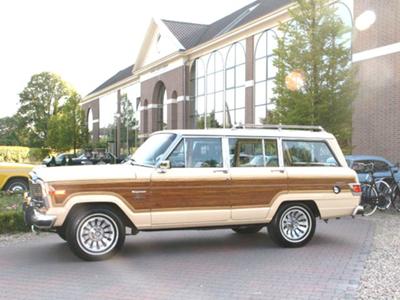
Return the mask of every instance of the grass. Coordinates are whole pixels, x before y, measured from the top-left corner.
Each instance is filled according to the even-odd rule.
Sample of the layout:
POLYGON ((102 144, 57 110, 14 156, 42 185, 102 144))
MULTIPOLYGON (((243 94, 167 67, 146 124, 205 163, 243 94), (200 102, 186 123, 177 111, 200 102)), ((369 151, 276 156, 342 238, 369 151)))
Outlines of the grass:
POLYGON ((21 194, 9 194, 0 192, 0 234, 8 233, 12 233, 23 232, 29 231, 29 229, 24 223, 23 213, 22 206, 23 198, 21 194))

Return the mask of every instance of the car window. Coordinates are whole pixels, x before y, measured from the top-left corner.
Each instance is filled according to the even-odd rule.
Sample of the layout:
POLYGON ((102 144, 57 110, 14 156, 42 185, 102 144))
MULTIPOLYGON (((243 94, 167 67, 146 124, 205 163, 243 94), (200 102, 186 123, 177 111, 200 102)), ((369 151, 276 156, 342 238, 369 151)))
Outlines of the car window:
POLYGON ((229 138, 230 158, 230 167, 264 167, 264 161, 262 145, 262 139, 245 139, 229 138))
POLYGON ((263 139, 244 139, 233 138, 229 139, 230 155, 230 167, 276 167, 279 165, 278 160, 277 148, 277 144, 276 140, 264 140, 264 152, 263 149, 263 139))
POLYGON ((384 172, 389 171, 389 166, 386 162, 378 160, 375 160, 373 161, 374 165, 374 171, 377 172, 384 172))
POLYGON ((313 141, 300 141, 284 140, 283 142, 284 160, 285 166, 339 166, 339 165, 331 150, 325 142, 313 141))
POLYGON ((178 144, 170 155, 168 159, 170 161, 171 167, 176 168, 218 168, 223 167, 222 143, 220 138, 185 138, 178 144))

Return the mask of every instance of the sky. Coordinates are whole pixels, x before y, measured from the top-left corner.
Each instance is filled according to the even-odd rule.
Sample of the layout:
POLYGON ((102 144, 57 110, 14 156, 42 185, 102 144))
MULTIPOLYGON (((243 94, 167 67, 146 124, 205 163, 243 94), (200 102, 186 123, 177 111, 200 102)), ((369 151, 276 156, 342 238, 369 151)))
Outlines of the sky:
POLYGON ((13 115, 17 111, 19 99, 18 95, 25 87, 33 74, 47 71, 56 73, 75 88, 83 97, 118 71, 134 63, 148 26, 152 17, 208 24, 253 1, 253 0, 148 0, 141 1, 131 0, 6 0, 0 2, 0 118, 13 115))

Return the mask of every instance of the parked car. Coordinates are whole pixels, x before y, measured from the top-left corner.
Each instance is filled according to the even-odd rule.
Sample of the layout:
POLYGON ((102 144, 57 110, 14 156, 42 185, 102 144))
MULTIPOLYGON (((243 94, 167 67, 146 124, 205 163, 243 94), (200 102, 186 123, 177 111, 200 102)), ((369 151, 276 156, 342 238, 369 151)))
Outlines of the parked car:
POLYGON ((42 164, 48 166, 46 167, 58 166, 62 166, 69 165, 71 160, 75 158, 77 156, 76 155, 68 153, 60 153, 62 154, 58 154, 56 157, 52 156, 46 157, 42 162, 42 164))
POLYGON ((31 172, 34 166, 29 164, 7 163, 0 163, 0 190, 9 192, 18 193, 24 192, 28 190, 29 185, 28 184, 28 180, 29 172, 31 172))
POLYGON ((90 152, 82 154, 76 158, 72 159, 71 165, 87 165, 106 164, 117 164, 121 163, 124 159, 120 158, 118 158, 113 154, 109 152, 90 152))
POLYGON ((363 170, 363 169, 358 166, 361 164, 365 164, 374 163, 374 177, 377 179, 383 178, 387 178, 391 177, 390 168, 394 171, 396 181, 399 182, 400 180, 400 175, 398 166, 394 164, 388 160, 384 158, 379 156, 365 155, 349 155, 345 157, 346 161, 349 167, 353 169, 357 170, 358 177, 360 182, 364 182, 368 181, 368 173, 363 170))
POLYGON ((273 126, 269 129, 170 130, 152 134, 133 155, 130 163, 114 165, 36 169, 32 174, 32 189, 24 204, 25 217, 27 224, 39 229, 55 231, 67 241, 75 254, 84 260, 100 260, 113 256, 123 245, 126 233, 136 234, 140 231, 191 229, 209 229, 230 228, 238 233, 255 233, 267 226, 270 238, 283 247, 300 247, 308 243, 315 232, 316 218, 327 219, 359 214, 363 211, 360 202, 361 188, 356 173, 350 169, 334 136, 317 127, 285 126, 273 126), (257 167, 245 165, 249 162, 240 160, 243 148, 247 155, 253 155, 258 148, 267 157, 277 156, 277 165, 269 166, 265 162, 257 167))

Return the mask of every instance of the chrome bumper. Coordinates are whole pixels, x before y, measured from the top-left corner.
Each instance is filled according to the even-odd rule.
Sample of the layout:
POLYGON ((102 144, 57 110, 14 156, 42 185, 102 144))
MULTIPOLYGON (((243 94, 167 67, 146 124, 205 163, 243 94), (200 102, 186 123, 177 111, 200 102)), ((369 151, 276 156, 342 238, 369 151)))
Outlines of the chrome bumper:
POLYGON ((23 205, 24 217, 25 224, 28 226, 34 226, 35 228, 42 229, 51 229, 53 226, 56 220, 56 216, 48 215, 42 213, 35 207, 30 204, 32 203, 24 203, 23 205))
POLYGON ((364 210, 363 206, 359 205, 353 210, 352 216, 355 217, 357 215, 362 215, 364 214, 364 210))

